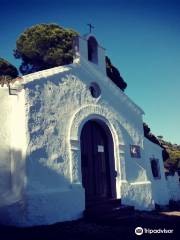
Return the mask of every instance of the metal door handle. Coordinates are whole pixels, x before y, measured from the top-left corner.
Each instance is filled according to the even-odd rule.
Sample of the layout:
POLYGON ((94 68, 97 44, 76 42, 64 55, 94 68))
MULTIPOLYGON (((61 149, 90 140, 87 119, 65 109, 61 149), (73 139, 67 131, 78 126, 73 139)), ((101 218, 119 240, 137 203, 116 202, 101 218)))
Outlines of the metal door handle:
POLYGON ((114 172, 114 177, 116 178, 118 174, 116 170, 114 172))

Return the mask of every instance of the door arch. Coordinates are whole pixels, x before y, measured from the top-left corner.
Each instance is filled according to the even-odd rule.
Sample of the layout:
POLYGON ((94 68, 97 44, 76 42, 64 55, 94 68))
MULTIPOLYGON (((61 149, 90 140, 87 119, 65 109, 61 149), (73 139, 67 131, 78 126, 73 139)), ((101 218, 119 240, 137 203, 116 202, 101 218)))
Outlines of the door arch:
POLYGON ((85 200, 86 206, 93 204, 93 202, 98 201, 105 199, 116 198, 116 180, 114 156, 114 149, 112 136, 110 131, 106 124, 105 124, 100 120, 88 120, 84 125, 82 129, 80 137, 81 145, 81 164, 82 180, 82 184, 85 190, 85 200))

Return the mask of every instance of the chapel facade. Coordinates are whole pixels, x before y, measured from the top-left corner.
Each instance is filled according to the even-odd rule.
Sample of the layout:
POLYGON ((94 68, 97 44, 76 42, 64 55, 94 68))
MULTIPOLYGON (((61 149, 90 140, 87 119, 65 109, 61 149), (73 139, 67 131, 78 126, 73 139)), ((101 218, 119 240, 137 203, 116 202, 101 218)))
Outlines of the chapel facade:
POLYGON ((165 178, 161 147, 144 138, 143 123, 143 110, 138 106, 106 76, 105 50, 92 34, 81 37, 76 37, 73 44, 74 52, 74 60, 72 64, 58 67, 33 73, 22 77, 21 81, 14 83, 10 90, 5 86, 0 88, 0 108, 1 114, 0 119, 2 123, 0 127, 1 138, 0 143, 0 191, 1 195, 0 206, 0 221, 6 224, 25 226, 47 224, 81 218, 85 209, 96 202, 100 202, 106 199, 121 199, 121 204, 132 206, 140 210, 154 210, 155 204, 167 205, 170 199, 180 200, 180 193, 177 176, 165 178))

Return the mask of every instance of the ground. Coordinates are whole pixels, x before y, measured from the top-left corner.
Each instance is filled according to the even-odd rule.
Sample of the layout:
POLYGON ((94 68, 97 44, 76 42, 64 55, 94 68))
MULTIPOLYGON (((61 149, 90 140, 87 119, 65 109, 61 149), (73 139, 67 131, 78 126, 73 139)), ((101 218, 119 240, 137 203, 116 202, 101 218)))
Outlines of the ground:
POLYGON ((6 227, 0 226, 0 239, 3 240, 53 240, 59 239, 74 240, 85 240, 89 239, 96 240, 120 240, 129 239, 127 240, 146 239, 159 239, 159 240, 163 239, 174 240, 179 239, 178 236, 180 233, 180 211, 150 212, 140 212, 136 211, 135 216, 130 218, 113 221, 106 222, 102 223, 98 223, 81 220, 69 222, 59 223, 48 226, 42 226, 26 228, 6 227), (143 234, 141 236, 137 236, 134 232, 136 227, 140 227, 150 229, 173 229, 173 233, 165 234, 161 233, 143 234))

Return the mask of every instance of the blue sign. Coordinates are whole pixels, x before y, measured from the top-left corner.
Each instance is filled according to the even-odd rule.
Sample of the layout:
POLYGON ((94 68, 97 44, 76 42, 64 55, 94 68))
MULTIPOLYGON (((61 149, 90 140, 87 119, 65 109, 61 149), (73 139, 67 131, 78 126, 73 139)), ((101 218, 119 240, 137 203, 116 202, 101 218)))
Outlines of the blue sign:
POLYGON ((140 147, 141 146, 135 145, 130 145, 130 153, 132 158, 141 158, 140 147))

